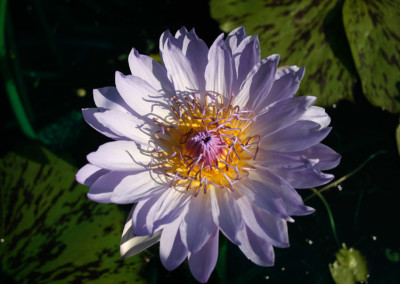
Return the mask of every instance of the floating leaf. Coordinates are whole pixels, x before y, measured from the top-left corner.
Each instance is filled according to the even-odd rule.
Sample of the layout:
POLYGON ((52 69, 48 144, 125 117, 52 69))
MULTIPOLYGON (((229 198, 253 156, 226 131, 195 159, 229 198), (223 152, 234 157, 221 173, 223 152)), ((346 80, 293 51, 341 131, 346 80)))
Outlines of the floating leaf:
POLYGON ((119 244, 123 225, 126 213, 122 212, 117 205, 108 205, 98 204, 88 200, 86 196, 87 188, 76 183, 75 178, 76 169, 66 163, 47 151, 36 147, 33 152, 39 152, 49 163, 45 164, 14 153, 10 153, 0 160, 0 188, 2 207, 0 252, 1 258, 1 276, 8 283, 88 283, 92 282, 99 283, 146 283, 139 275, 143 262, 139 255, 128 259, 122 259, 119 254, 119 244))
POLYGON ((354 284, 361 281, 366 282, 368 277, 368 273, 367 264, 365 259, 358 250, 352 248, 348 249, 344 243, 343 248, 339 250, 336 254, 336 260, 333 264, 329 264, 329 267, 332 277, 337 284, 354 284))
POLYGON ((343 8, 343 18, 345 29, 349 42, 357 70, 361 80, 364 94, 369 101, 373 104, 384 108, 392 112, 400 112, 400 5, 400 1, 387 0, 377 1, 352 0, 350 1, 345 1, 343 8))
POLYGON ((392 251, 392 250, 388 248, 385 250, 385 254, 388 259, 392 262, 399 262, 400 260, 400 254, 398 252, 394 251, 392 251))
POLYGON ((345 36, 341 20, 340 1, 320 0, 317 6, 313 1, 273 1, 251 0, 247 1, 235 0, 211 0, 210 4, 212 17, 218 21, 222 30, 228 32, 239 26, 244 25, 248 34, 258 34, 263 57, 275 53, 281 54, 281 65, 297 65, 306 67, 306 73, 299 91, 299 95, 313 95, 318 96, 317 104, 326 105, 331 105, 342 99, 351 99, 353 79, 350 72, 352 61, 346 49, 347 45, 345 36))

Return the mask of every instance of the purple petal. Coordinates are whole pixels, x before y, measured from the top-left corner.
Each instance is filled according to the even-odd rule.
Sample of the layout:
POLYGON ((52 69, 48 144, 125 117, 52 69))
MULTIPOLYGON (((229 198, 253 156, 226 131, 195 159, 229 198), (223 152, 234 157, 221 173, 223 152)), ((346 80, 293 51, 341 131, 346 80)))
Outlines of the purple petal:
POLYGON ((312 213, 314 211, 312 208, 305 206, 300 195, 295 191, 293 187, 279 176, 265 169, 260 169, 256 172, 251 172, 245 183, 247 185, 242 185, 240 189, 255 205, 272 214, 292 222, 290 215, 304 215, 312 213), (276 204, 283 205, 283 210, 276 204))
POLYGON ((181 222, 180 230, 183 242, 190 252, 195 252, 204 246, 205 242, 209 239, 211 235, 217 227, 213 221, 211 204, 210 199, 208 195, 201 192, 199 195, 190 199, 190 203, 188 205, 189 209, 184 218, 182 224, 181 222))
POLYGON ((185 36, 189 33, 187 29, 185 28, 187 27, 181 27, 175 34, 175 38, 181 41, 183 46, 183 41, 185 36))
POLYGON ((115 80, 117 88, 122 97, 125 101, 138 115, 143 116, 147 116, 151 114, 155 114, 159 116, 164 118, 170 114, 169 107, 165 101, 165 97, 159 93, 148 83, 142 79, 138 77, 131 75, 126 76, 121 73, 117 71, 115 75, 115 80))
POLYGON ((328 126, 329 125, 331 120, 329 116, 322 107, 313 106, 308 109, 300 119, 301 120, 305 120, 312 121, 320 125, 320 128, 324 128, 328 126))
POLYGON ((161 231, 157 233, 152 236, 135 236, 132 229, 132 217, 135 207, 136 206, 132 206, 132 208, 126 220, 121 239, 120 248, 120 255, 125 258, 130 257, 137 254, 151 246, 159 241, 161 236, 161 231))
POLYGON ((160 245, 160 258, 162 263, 166 269, 170 271, 175 269, 184 261, 188 254, 188 249, 182 244, 179 227, 183 219, 179 218, 164 228, 161 236, 160 245))
POLYGON ((149 164, 151 160, 151 156, 143 154, 135 142, 131 141, 115 141, 106 143, 100 146, 96 152, 93 152, 88 155, 87 158, 90 163, 100 168, 117 171, 131 171, 142 170, 149 164))
POLYGON ((107 110, 95 113, 94 112, 94 116, 100 124, 102 124, 105 128, 110 130, 111 132, 120 137, 125 137, 138 143, 145 146, 148 146, 148 144, 151 139, 150 134, 154 132, 149 133, 149 129, 145 129, 145 127, 148 127, 143 120, 139 119, 133 115, 118 111, 119 110, 107 110))
MULTIPOLYGON (((282 199, 275 193, 274 194, 274 189, 269 188, 265 189, 265 184, 259 181, 247 178, 245 183, 239 182, 235 184, 236 188, 252 202, 257 206, 276 216, 280 217, 286 220, 293 222, 294 221, 288 214, 284 203, 282 199), (273 195, 268 195, 271 191, 273 195)), ((277 187, 276 185, 272 185, 273 187, 277 187)), ((280 189, 276 188, 275 191, 280 189)))
POLYGON ((159 199, 162 195, 162 193, 159 194, 154 196, 146 200, 142 200, 138 202, 133 213, 132 218, 132 229, 135 235, 142 236, 147 236, 151 235, 151 231, 149 229, 148 231, 147 219, 148 213, 154 205, 159 199))
POLYGON ((279 61, 279 55, 272 55, 268 57, 261 60, 250 72, 240 88, 239 92, 237 96, 234 101, 234 104, 243 107, 249 104, 249 108, 253 110, 257 113, 263 108, 268 105, 264 102, 273 85, 277 66, 279 61))
POLYGON ((316 99, 315 97, 307 96, 302 96, 279 101, 269 107, 265 112, 258 116, 252 129, 254 132, 261 136, 268 135, 287 127, 298 121, 315 101, 316 99))
POLYGON ((314 122, 310 121, 298 121, 293 124, 270 135, 262 137, 263 143, 261 143, 261 147, 268 150, 274 150, 282 152, 286 151, 291 152, 300 151, 316 145, 328 135, 331 129, 330 127, 320 129, 320 125, 314 122))
POLYGON ((238 240, 237 233, 242 229, 243 225, 242 213, 238 205, 232 195, 227 188, 220 190, 211 190, 210 193, 212 211, 215 223, 216 223, 227 238, 231 240, 233 243, 238 244, 238 240))
POLYGON ((307 169, 313 167, 319 163, 319 159, 316 157, 312 158, 305 155, 306 150, 297 152, 281 152, 271 151, 259 149, 257 156, 258 158, 254 163, 268 169, 275 168, 283 168, 291 170, 300 170, 307 169))
POLYGON ((234 81, 232 93, 237 94, 242 83, 246 78, 249 73, 253 68, 260 60, 260 53, 258 37, 256 36, 252 36, 246 38, 241 42, 237 48, 233 50, 233 54, 232 57, 234 61, 236 73, 236 80, 234 81))
POLYGON ((149 198, 156 194, 160 193, 166 188, 156 183, 152 178, 149 171, 142 171, 140 172, 109 172, 94 182, 89 191, 88 196, 90 199, 98 202, 110 202, 118 204, 129 204, 137 202, 143 199, 149 198))
POLYGON ((341 157, 341 156, 329 147, 323 144, 318 144, 313 146, 298 153, 299 155, 303 155, 307 157, 309 159, 317 159, 319 160, 315 167, 320 170, 328 170, 334 168, 339 164, 341 157))
POLYGON ((258 265, 266 267, 274 265, 274 254, 273 247, 265 240, 260 238, 255 234, 246 226, 245 226, 241 232, 240 237, 241 244, 239 247, 249 260, 258 265))
POLYGON ((110 171, 95 166, 90 164, 87 164, 81 168, 77 173, 76 176, 76 180, 80 183, 87 186, 91 186, 96 180, 105 174, 109 172, 110 171))
POLYGON ((233 61, 230 53, 227 48, 223 39, 224 34, 221 34, 214 42, 210 48, 208 55, 208 63, 205 71, 206 87, 206 92, 210 92, 211 94, 216 95, 220 94, 229 99, 231 95, 231 89, 233 80, 234 68, 233 61))
POLYGON ((157 196, 158 199, 150 209, 147 214, 146 218, 146 222, 148 230, 151 234, 165 227, 165 225, 170 223, 177 219, 186 210, 187 204, 191 197, 191 194, 185 191, 180 191, 174 188, 169 188, 164 191, 161 196, 157 196))
POLYGON ((161 55, 169 76, 171 79, 177 92, 182 94, 186 93, 199 92, 199 83, 193 68, 192 64, 189 60, 177 46, 171 43, 170 39, 167 39, 163 50, 161 55))
POLYGON ((168 41, 174 45, 179 49, 181 50, 182 49, 183 37, 182 37, 178 35, 180 38, 178 39, 173 36, 169 30, 165 30, 167 31, 163 32, 161 36, 160 35, 159 46, 160 54, 162 55, 164 52, 167 41, 168 41))
POLYGON ((165 190, 165 186, 162 186, 154 181, 151 175, 150 171, 142 171, 140 172, 133 172, 129 174, 125 172, 112 172, 104 176, 102 180, 99 180, 99 182, 107 179, 114 180, 112 183, 108 182, 104 182, 104 184, 99 184, 98 186, 106 187, 110 187, 114 189, 111 199, 112 203, 122 204, 126 204, 135 203, 143 199, 149 198, 156 194, 158 194, 165 190))
POLYGON ((199 38, 198 37, 193 29, 192 31, 188 33, 184 36, 182 50, 183 54, 187 57, 191 64, 193 71, 197 78, 200 92, 204 91, 205 87, 205 79, 204 75, 206 66, 208 61, 207 57, 208 53, 208 48, 204 41, 199 38))
POLYGON ((203 283, 207 282, 211 274, 215 267, 217 261, 218 255, 218 238, 219 240, 218 230, 215 230, 213 234, 208 238, 204 245, 199 251, 190 253, 188 258, 189 266, 191 272, 195 279, 200 282, 203 283))
POLYGON ((85 108, 87 109, 82 109, 82 114, 85 121, 93 128, 100 133, 112 139, 117 140, 122 140, 126 139, 126 137, 122 137, 103 125, 95 118, 95 114, 100 112, 105 111, 105 109, 95 108, 85 108))
POLYGON ((134 76, 142 79, 150 85, 159 92, 162 91, 163 94, 170 98, 174 95, 174 89, 172 84, 169 80, 167 74, 166 69, 152 58, 148 56, 139 54, 137 50, 133 48, 130 54, 128 59, 131 72, 134 76))
POLYGON ((123 112, 132 113, 132 110, 126 103, 118 92, 116 88, 117 87, 103 87, 105 88, 94 89, 93 91, 93 95, 96 106, 100 108, 110 109, 122 111, 123 112))
POLYGON ((242 41, 243 39, 247 37, 244 27, 238 27, 230 32, 226 38, 225 41, 228 49, 233 55, 233 52, 239 45, 242 41))
POLYGON ((314 168, 311 168, 303 170, 293 170, 281 168, 270 169, 277 174, 285 180, 292 186, 295 188, 302 189, 320 186, 325 184, 331 181, 335 177, 331 174, 325 174, 314 168))
POLYGON ((297 91, 299 87, 300 82, 304 75, 305 69, 304 67, 290 66, 290 67, 279 70, 276 75, 274 83, 264 103, 266 106, 280 100, 286 99, 292 97, 297 91))
POLYGON ((235 193, 238 196, 237 201, 242 212, 243 217, 246 225, 260 238, 265 240, 272 245, 279 247, 288 247, 289 245, 288 233, 287 226, 287 222, 283 219, 275 216, 252 205, 248 198, 244 196, 239 196, 239 194, 235 193))

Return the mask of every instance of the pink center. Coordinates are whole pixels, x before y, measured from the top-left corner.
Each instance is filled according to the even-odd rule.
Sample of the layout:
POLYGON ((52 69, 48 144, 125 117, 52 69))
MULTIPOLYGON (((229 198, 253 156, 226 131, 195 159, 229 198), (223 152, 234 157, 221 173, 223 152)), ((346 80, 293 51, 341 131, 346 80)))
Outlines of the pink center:
POLYGON ((187 153, 193 160, 197 160, 197 163, 202 163, 203 161, 205 166, 214 165, 218 164, 218 159, 222 156, 224 152, 225 144, 218 134, 214 132, 202 131, 196 131, 195 134, 188 139, 185 144, 185 149, 187 153))

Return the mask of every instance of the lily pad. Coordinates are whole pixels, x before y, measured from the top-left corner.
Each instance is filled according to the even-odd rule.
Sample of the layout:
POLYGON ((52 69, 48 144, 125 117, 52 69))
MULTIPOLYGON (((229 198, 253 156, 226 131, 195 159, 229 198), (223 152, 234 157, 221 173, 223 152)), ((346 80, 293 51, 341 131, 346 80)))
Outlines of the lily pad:
POLYGON ((345 1, 343 8, 343 18, 345 29, 349 42, 357 70, 361 80, 363 92, 366 97, 372 104, 383 108, 391 112, 400 112, 400 5, 400 1, 389 1, 391 0, 379 1, 351 0, 353 1, 345 1))
POLYGON ((144 262, 139 255, 125 260, 119 256, 119 244, 125 218, 127 214, 116 205, 98 204, 88 200, 86 196, 87 188, 76 183, 75 178, 76 169, 43 148, 36 147, 31 152, 39 153, 40 158, 28 158, 15 153, 10 153, 0 160, 1 223, 0 250, 1 282, 16 283, 146 283, 145 279, 139 275, 144 262), (49 162, 40 162, 43 158, 49 162))
POLYGON ((316 1, 273 1, 251 0, 247 1, 235 0, 210 0, 211 16, 218 21, 222 30, 226 33, 239 26, 245 26, 247 33, 251 35, 258 34, 263 57, 275 53, 281 54, 281 65, 297 65, 306 67, 306 72, 298 93, 302 95, 313 95, 318 97, 317 103, 326 106, 332 105, 342 99, 352 99, 352 86, 354 81, 351 71, 352 60, 347 58, 350 52, 346 52, 347 42, 338 42, 346 39, 341 21, 340 1, 322 0, 315 4, 316 1), (338 34, 339 38, 335 38, 338 34))
POLYGON ((337 284, 354 284, 358 282, 366 282, 368 278, 368 271, 366 259, 362 255, 359 251, 353 248, 348 249, 344 243, 343 248, 339 249, 339 250, 336 254, 336 258, 335 262, 329 265, 329 267, 332 277, 337 284))

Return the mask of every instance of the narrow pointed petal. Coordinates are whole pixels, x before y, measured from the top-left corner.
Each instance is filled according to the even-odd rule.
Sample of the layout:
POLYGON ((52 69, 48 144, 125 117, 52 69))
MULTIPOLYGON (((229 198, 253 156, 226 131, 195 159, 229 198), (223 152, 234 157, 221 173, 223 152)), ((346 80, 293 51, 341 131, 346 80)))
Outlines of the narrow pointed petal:
POLYGON ((213 221, 211 204, 210 199, 206 194, 201 193, 195 197, 190 199, 190 203, 188 205, 189 210, 187 212, 180 227, 181 236, 183 242, 190 252, 195 252, 199 250, 205 243, 210 237, 217 227, 213 221))
POLYGON ((76 176, 76 180, 80 183, 87 186, 91 186, 96 180, 105 174, 109 172, 110 171, 95 166, 90 164, 87 164, 81 168, 77 173, 76 176))
POLYGON ((240 188, 243 193, 257 206, 266 211, 272 214, 285 219, 291 221, 290 215, 307 215, 315 211, 311 208, 305 206, 300 195, 295 191, 293 187, 279 176, 265 169, 259 169, 258 173, 250 173, 248 180, 246 181, 246 185, 242 185, 240 188), (284 206, 283 208, 279 206, 278 205, 284 206))
POLYGON ((232 58, 230 53, 227 48, 223 39, 223 34, 221 34, 214 42, 210 48, 208 55, 208 63, 205 72, 206 88, 206 92, 210 92, 211 94, 216 95, 221 94, 226 98, 230 98, 234 72, 234 67, 232 58))
POLYGON ((208 61, 207 57, 209 49, 208 48, 204 41, 199 38, 196 34, 194 30, 191 31, 184 36, 182 50, 183 53, 191 63, 193 71, 197 78, 199 90, 200 93, 204 92, 205 86, 205 69, 208 61))
MULTIPOLYGON (((252 202, 257 206, 270 213, 274 215, 282 218, 289 221, 293 222, 293 219, 289 215, 286 209, 284 202, 276 193, 269 197, 269 192, 274 192, 273 189, 264 190, 265 186, 262 182, 248 178, 245 183, 237 183, 235 187, 252 202)), ((273 185, 272 187, 278 187, 273 185)))
POLYGON ((101 124, 95 116, 95 114, 100 112, 105 111, 105 109, 95 108, 85 108, 87 109, 82 109, 82 113, 83 117, 87 124, 88 124, 94 129, 100 133, 114 140, 124 140, 125 137, 119 135, 114 132, 110 129, 101 124))
POLYGON ((121 239, 120 249, 120 253, 121 257, 127 258, 137 254, 141 252, 159 241, 161 236, 161 231, 156 233, 152 236, 135 236, 132 229, 132 217, 135 206, 133 206, 127 218, 123 231, 121 239))
MULTIPOLYGON (((109 186, 113 186, 114 190, 111 199, 112 202, 118 204, 129 204, 138 202, 140 200, 149 198, 156 194, 161 193, 166 187, 155 182, 151 175, 150 171, 142 171, 140 172, 134 172, 128 175, 122 175, 126 172, 112 172, 108 175, 112 176, 119 177, 120 181, 116 184, 112 184, 109 186)), ((104 176, 104 179, 108 178, 108 176, 104 176)))
POLYGON ((274 265, 274 252, 272 246, 264 240, 260 238, 251 231, 248 227, 243 227, 245 228, 241 231, 240 238, 241 244, 239 247, 249 260, 258 265, 266 267, 274 265))
POLYGON ((93 95, 94 101, 97 107, 100 108, 118 110, 122 112, 132 113, 132 110, 126 103, 119 93, 116 87, 103 87, 105 88, 94 89, 93 91, 93 95))
POLYGON ((253 68, 260 60, 260 53, 258 37, 256 36, 251 36, 244 39, 239 45, 236 49, 234 49, 232 57, 234 61, 236 74, 236 79, 233 84, 233 88, 232 91, 234 94, 238 94, 240 86, 246 78, 249 73, 253 68))
POLYGON ((164 188, 154 181, 148 171, 134 172, 113 172, 113 171, 104 175, 95 181, 89 190, 88 197, 96 202, 100 200, 120 204, 131 204, 150 197, 161 192, 164 188))
POLYGON ((331 174, 326 174, 319 171, 318 169, 312 168, 301 170, 293 170, 280 168, 276 168, 271 170, 284 179, 295 188, 300 189, 305 189, 320 186, 325 184, 331 181, 335 177, 331 174))
POLYGON ((279 60, 279 55, 272 55, 268 57, 263 59, 256 65, 253 68, 247 76, 246 80, 243 83, 236 98, 235 97, 234 103, 242 107, 248 106, 257 113, 269 104, 264 103, 274 83, 275 76, 276 70, 279 60))
POLYGON ((253 205, 248 198, 242 195, 235 193, 237 199, 236 200, 242 212, 243 218, 246 225, 248 227, 260 238, 265 240, 272 245, 279 247, 288 247, 289 245, 287 222, 283 219, 275 216, 253 205))
POLYGON ((238 232, 242 229, 243 225, 242 213, 238 205, 230 192, 228 192, 228 189, 219 190, 215 190, 215 189, 210 191, 211 204, 214 221, 216 223, 227 238, 237 245, 239 241, 238 238, 238 232))
POLYGON ((140 236, 152 236, 151 232, 148 228, 147 219, 148 213, 154 205, 162 195, 162 193, 159 194, 154 196, 146 200, 142 200, 137 203, 135 207, 135 209, 132 216, 132 229, 135 235, 140 236))
POLYGON ((164 225, 169 224, 178 218, 186 208, 188 203, 191 196, 188 192, 183 192, 178 190, 174 188, 169 188, 163 191, 162 196, 158 196, 158 200, 154 203, 148 212, 146 218, 146 222, 148 230, 152 235, 156 231, 164 228, 164 225))
POLYGON ((310 121, 299 121, 285 128, 271 134, 263 138, 265 142, 260 146, 265 149, 270 150, 274 150, 282 152, 292 152, 304 150, 317 144, 325 138, 329 133, 332 128, 328 127, 320 130, 320 125, 314 122, 310 121))
POLYGON ((117 71, 115 75, 115 80, 118 91, 129 106, 132 109, 140 116, 148 116, 154 113, 161 117, 167 117, 170 113, 168 104, 164 97, 148 83, 142 79, 138 77, 131 75, 126 76, 121 73, 117 71))
POLYGON ((150 139, 151 141, 149 126, 146 125, 144 121, 130 114, 125 113, 115 110, 107 110, 105 111, 94 113, 94 117, 105 127, 117 135, 121 137, 125 137, 130 140, 132 140, 144 146, 148 146, 150 139))
POLYGON ((330 124, 331 120, 329 116, 322 107, 313 106, 308 109, 300 119, 301 120, 305 120, 312 121, 320 125, 320 129, 325 128, 330 124))
POLYGON ((297 97, 284 100, 277 102, 271 106, 263 113, 258 116, 252 130, 255 133, 257 133, 262 136, 268 135, 287 127, 291 125, 300 119, 306 112, 315 101, 316 99, 315 97, 307 96, 297 97), (267 121, 274 122, 272 123, 264 123, 267 121))
POLYGON ((299 87, 300 82, 304 75, 305 69, 304 67, 291 66, 280 70, 276 74, 275 81, 265 101, 265 105, 268 105, 280 100, 286 99, 292 97, 297 91, 299 87))
POLYGON ((188 250, 183 244, 181 240, 179 229, 180 223, 182 222, 182 218, 178 218, 178 219, 169 225, 165 227, 162 233, 160 244, 160 258, 162 263, 166 269, 170 271, 176 268, 184 261, 188 254, 188 250))
POLYGON ((162 57, 168 73, 169 78, 171 79, 178 94, 179 95, 190 93, 199 93, 199 83, 195 73, 192 65, 188 58, 183 54, 182 50, 172 43, 167 38, 164 48, 162 52, 162 57))
POLYGON ((197 281, 203 283, 207 282, 211 274, 215 267, 217 261, 218 255, 218 241, 219 237, 218 234, 218 230, 215 230, 214 232, 207 241, 202 248, 198 251, 190 254, 188 259, 190 271, 197 281))
POLYGON ((233 55, 233 52, 239 45, 242 41, 243 39, 247 37, 244 27, 238 27, 230 32, 226 38, 225 41, 228 49, 233 55))
POLYGON ((133 48, 128 58, 129 65, 131 72, 134 76, 142 79, 145 81, 161 94, 163 94, 170 99, 174 94, 174 89, 172 84, 168 78, 166 69, 152 58, 149 56, 139 54, 137 50, 133 48))
POLYGON ((135 142, 131 141, 115 141, 113 142, 105 143, 99 147, 97 151, 90 153, 87 157, 88 161, 95 166, 106 169, 110 170, 121 171, 131 171, 142 170, 149 164, 151 160, 151 156, 143 153, 135 142))
POLYGON ((318 144, 311 147, 309 148, 304 150, 300 153, 297 153, 305 156, 309 159, 318 159, 318 162, 315 167, 320 170, 328 170, 334 168, 339 164, 341 157, 341 156, 329 147, 323 144, 318 144))

